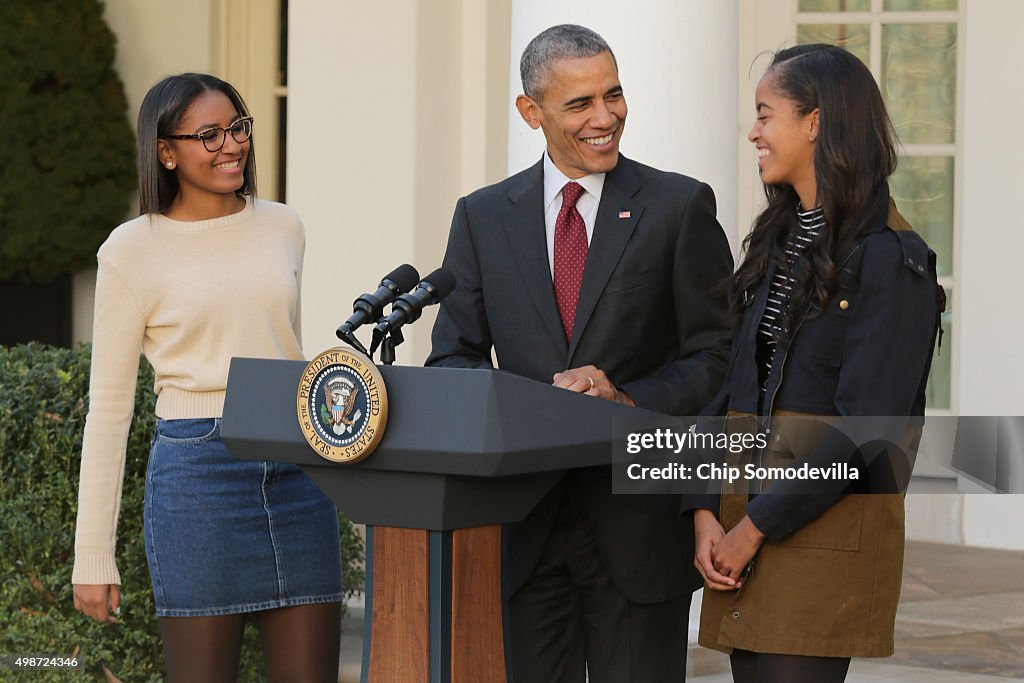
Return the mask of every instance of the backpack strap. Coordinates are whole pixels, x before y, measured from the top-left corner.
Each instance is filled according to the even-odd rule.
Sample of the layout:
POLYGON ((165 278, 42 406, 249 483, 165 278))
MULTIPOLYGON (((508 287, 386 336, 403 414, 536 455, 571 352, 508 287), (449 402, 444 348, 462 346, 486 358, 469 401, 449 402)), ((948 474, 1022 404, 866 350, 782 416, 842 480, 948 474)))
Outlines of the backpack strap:
POLYGON ((919 275, 924 276, 930 276, 935 285, 937 345, 937 354, 941 356, 941 348, 944 331, 941 324, 941 315, 946 311, 947 303, 947 296, 943 287, 938 283, 937 268, 937 254, 914 232, 912 227, 899 212, 894 201, 890 196, 887 220, 887 227, 893 230, 900 242, 903 249, 904 265, 919 275))

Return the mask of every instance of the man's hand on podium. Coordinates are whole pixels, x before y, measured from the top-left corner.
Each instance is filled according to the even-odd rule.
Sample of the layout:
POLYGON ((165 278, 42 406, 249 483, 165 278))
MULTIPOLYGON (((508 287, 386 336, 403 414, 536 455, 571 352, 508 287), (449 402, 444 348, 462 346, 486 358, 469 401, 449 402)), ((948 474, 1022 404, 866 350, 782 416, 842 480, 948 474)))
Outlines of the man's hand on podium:
POLYGON ((635 406, 635 402, 626 394, 613 385, 602 370, 592 365, 569 369, 564 372, 553 374, 553 386, 620 403, 631 406, 635 406))

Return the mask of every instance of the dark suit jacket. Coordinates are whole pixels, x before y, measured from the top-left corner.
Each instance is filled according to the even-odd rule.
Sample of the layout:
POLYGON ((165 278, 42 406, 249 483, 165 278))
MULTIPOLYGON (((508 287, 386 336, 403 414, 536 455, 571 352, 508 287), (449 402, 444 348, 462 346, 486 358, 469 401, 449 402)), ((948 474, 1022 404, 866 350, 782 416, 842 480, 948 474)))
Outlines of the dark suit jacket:
MULTIPOLYGON (((572 339, 566 341, 556 304, 545 239, 542 162, 497 184, 460 199, 455 210, 444 264, 456 277, 457 289, 443 302, 433 330, 433 348, 426 365, 489 369, 492 346, 500 369, 550 384, 553 373, 592 363, 641 407, 675 415, 697 415, 718 391, 726 368, 729 334, 723 282, 732 274, 732 259, 727 240, 716 218, 712 188, 685 176, 660 171, 622 157, 606 178, 586 262, 572 339)), ((599 549, 614 583, 631 601, 662 602, 701 585, 693 566, 693 536, 690 518, 679 518, 677 497, 612 494, 610 466, 575 472, 599 549)), ((565 490, 557 488, 522 522, 513 527, 510 539, 510 583, 513 591, 522 585, 537 561, 565 490)))

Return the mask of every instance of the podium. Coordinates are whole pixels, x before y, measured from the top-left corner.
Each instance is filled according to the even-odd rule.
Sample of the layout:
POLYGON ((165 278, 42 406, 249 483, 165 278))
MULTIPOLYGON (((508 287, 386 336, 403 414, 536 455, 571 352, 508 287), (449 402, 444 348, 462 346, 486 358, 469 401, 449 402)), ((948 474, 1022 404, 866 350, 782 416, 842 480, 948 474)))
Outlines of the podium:
POLYGON ((381 367, 390 405, 384 437, 372 455, 357 464, 338 464, 322 458, 305 442, 296 417, 296 393, 305 362, 232 358, 221 435, 233 457, 295 463, 353 520, 367 525, 366 608, 362 674, 363 683, 508 682, 507 600, 501 525, 522 520, 568 469, 611 464, 612 417, 657 418, 657 414, 563 390, 500 371, 392 366, 381 367))

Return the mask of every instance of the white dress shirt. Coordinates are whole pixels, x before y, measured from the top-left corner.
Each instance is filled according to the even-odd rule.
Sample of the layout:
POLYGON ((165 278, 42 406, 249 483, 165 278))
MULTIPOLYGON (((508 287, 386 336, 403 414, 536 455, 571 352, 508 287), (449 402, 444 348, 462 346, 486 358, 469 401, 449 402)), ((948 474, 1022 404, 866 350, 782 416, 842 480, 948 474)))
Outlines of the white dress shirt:
MULTIPOLYGON (((564 175, 555 165, 545 151, 543 165, 545 229, 549 266, 553 278, 555 224, 562 205, 562 189, 571 179, 564 175)), ((574 180, 585 190, 577 202, 576 207, 583 219, 586 229, 588 247, 591 242, 606 174, 600 173, 585 176, 574 180)))

